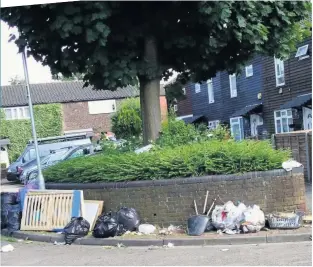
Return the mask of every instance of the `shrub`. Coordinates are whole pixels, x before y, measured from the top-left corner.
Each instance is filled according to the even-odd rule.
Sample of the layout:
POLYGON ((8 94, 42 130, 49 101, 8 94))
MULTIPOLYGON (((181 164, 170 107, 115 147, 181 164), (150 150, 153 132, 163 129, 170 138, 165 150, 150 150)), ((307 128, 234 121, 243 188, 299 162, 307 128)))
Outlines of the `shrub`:
POLYGON ((171 147, 140 154, 130 153, 107 155, 100 155, 84 158, 78 158, 66 161, 45 170, 44 175, 47 182, 74 182, 79 183, 117 181, 151 180, 158 179, 169 179, 177 177, 187 177, 220 174, 234 174, 255 171, 263 171, 273 169, 281 168, 282 162, 286 160, 290 155, 289 151, 274 150, 268 141, 250 141, 234 142, 233 140, 223 141, 212 140, 204 142, 189 144, 182 146, 171 147))
POLYGON ((200 129, 197 129, 197 127, 191 124, 187 124, 182 120, 176 120, 170 116, 169 119, 162 124, 162 130, 159 139, 155 142, 162 147, 173 147, 203 141, 208 140, 208 131, 200 126, 200 129))
POLYGON ((142 132, 142 124, 140 106, 140 102, 139 98, 130 98, 122 101, 120 106, 117 112, 113 115, 112 120, 112 130, 118 138, 125 138, 125 139, 133 137, 133 136, 138 137, 142 132))

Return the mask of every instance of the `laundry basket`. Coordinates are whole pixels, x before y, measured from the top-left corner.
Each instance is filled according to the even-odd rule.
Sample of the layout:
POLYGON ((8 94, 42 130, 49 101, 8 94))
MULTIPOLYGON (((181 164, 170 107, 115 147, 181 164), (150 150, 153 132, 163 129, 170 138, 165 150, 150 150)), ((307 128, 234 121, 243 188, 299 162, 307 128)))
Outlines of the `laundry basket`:
POLYGON ((280 213, 276 214, 270 214, 268 217, 269 227, 272 229, 296 229, 300 227, 301 225, 301 215, 293 213, 280 213))

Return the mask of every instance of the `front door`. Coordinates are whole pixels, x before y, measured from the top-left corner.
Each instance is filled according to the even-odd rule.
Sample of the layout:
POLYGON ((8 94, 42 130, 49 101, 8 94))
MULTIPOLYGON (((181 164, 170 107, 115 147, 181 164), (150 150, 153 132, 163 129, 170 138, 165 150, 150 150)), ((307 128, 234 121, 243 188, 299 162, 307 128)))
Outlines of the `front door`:
POLYGON ((304 130, 308 130, 312 129, 312 109, 311 109, 304 107, 303 108, 303 122, 304 130))
POLYGON ((257 114, 251 114, 250 117, 251 136, 256 136, 258 135, 257 128, 258 126, 263 125, 263 120, 261 116, 257 114))
POLYGON ((244 139, 243 124, 243 118, 241 117, 234 117, 236 118, 231 118, 230 121, 231 129, 231 133, 233 137, 236 141, 240 141, 240 140, 244 139))

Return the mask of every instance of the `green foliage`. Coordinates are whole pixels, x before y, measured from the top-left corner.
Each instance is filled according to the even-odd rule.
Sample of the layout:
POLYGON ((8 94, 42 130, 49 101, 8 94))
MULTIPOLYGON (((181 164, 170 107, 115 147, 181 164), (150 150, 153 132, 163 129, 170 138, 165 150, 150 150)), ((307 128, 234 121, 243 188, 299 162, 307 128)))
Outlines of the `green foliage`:
POLYGON ((54 80, 65 81, 82 81, 84 76, 83 74, 77 73, 73 73, 71 76, 67 77, 63 76, 62 74, 58 74, 52 75, 52 79, 54 80))
POLYGON ((206 175, 223 174, 234 174, 255 171, 263 171, 273 169, 281 168, 282 162, 288 159, 290 155, 289 151, 274 150, 269 142, 263 141, 249 141, 235 142, 231 140, 225 141, 219 141, 215 140, 166 148, 146 153, 137 154, 133 153, 128 153, 109 155, 98 155, 86 158, 78 158, 66 161, 45 170, 44 175, 47 182, 76 183, 99 182, 113 182, 143 180, 168 179, 179 177, 190 177, 206 175))
POLYGON ((17 75, 12 77, 11 77, 9 81, 10 85, 14 85, 25 84, 25 80, 19 76, 17 75))
POLYGON ((21 34, 15 41, 21 50, 25 44, 31 48, 29 54, 51 68, 53 74, 61 73, 65 77, 69 77, 73 73, 84 73, 84 80, 99 89, 115 90, 119 87, 137 84, 137 77, 143 77, 148 80, 162 77, 168 79, 175 70, 188 80, 205 81, 218 71, 227 70, 233 72, 238 69, 257 52, 273 56, 286 57, 294 48, 296 43, 308 33, 308 25, 302 21, 307 20, 311 12, 311 3, 307 1, 196 1, 192 2, 178 1, 156 2, 83 1, 62 3, 1 8, 1 19, 12 27, 16 26, 21 34), (156 40, 159 66, 154 66, 144 57, 144 42, 152 37, 156 40))
POLYGON ((138 137, 142 132, 142 122, 141 117, 140 102, 139 98, 130 98, 122 101, 120 106, 117 112, 113 115, 112 120, 112 130, 118 138, 124 138, 128 139, 134 137, 138 137))
POLYGON ((221 141, 223 140, 227 140, 232 138, 231 135, 230 131, 228 127, 223 125, 219 125, 214 129, 209 131, 209 134, 211 134, 213 139, 216 139, 221 141))
MULTIPOLYGON (((14 161, 20 154, 24 149, 26 145, 28 140, 32 139, 31 125, 30 120, 4 120, 4 115, 1 109, 1 118, 0 133, 0 137, 7 137, 10 139, 9 154, 10 161, 14 161)), ((62 128, 62 121, 61 104, 47 104, 45 105, 34 105, 34 113, 36 130, 38 138, 53 136, 57 136, 61 134, 62 128)))

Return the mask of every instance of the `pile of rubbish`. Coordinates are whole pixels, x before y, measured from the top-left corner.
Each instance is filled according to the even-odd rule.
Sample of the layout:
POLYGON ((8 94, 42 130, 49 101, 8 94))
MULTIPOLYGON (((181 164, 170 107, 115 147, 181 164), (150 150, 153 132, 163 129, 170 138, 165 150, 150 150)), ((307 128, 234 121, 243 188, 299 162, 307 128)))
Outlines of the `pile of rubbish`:
MULTIPOLYGON (((120 236, 124 234, 128 231, 137 231, 140 225, 140 220, 137 211, 133 208, 122 207, 118 212, 111 212, 102 214, 98 217, 93 230, 92 235, 96 238, 107 238, 111 237, 120 236)), ((66 225, 63 231, 65 238, 65 244, 71 244, 78 238, 88 235, 90 225, 88 221, 81 217, 73 217, 67 226, 66 225)))
POLYGON ((7 228, 9 233, 11 233, 20 229, 21 217, 20 200, 17 193, 11 193, 5 192, 7 193, 1 193, 1 229, 3 229, 7 228))
POLYGON ((197 236, 201 235, 205 232, 216 230, 218 233, 223 234, 223 233, 232 235, 242 233, 257 233, 267 226, 272 229, 298 229, 301 225, 301 217, 304 215, 300 213, 280 213, 270 214, 266 217, 258 205, 249 206, 247 207, 244 203, 240 203, 236 206, 231 200, 222 205, 216 205, 213 210, 211 216, 209 216, 209 212, 204 215, 196 215, 189 218, 187 224, 187 231, 188 235, 197 236))

